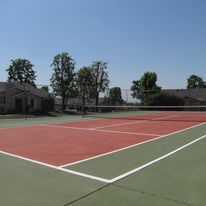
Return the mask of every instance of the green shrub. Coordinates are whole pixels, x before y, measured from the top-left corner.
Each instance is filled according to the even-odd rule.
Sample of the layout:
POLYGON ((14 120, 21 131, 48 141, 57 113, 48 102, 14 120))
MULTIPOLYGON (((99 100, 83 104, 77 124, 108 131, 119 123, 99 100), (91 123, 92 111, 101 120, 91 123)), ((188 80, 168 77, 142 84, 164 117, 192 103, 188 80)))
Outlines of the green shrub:
POLYGON ((156 94, 150 96, 147 100, 148 105, 153 106, 183 106, 184 104, 184 98, 181 97, 176 95, 164 92, 160 92, 156 94))
POLYGON ((9 107, 8 106, 4 104, 0 104, 0 114, 5 114, 9 113, 9 107))
POLYGON ((42 101, 42 112, 46 113, 50 112, 54 110, 54 100, 50 95, 48 98, 44 98, 42 101))
POLYGON ((52 117, 59 117, 63 115, 63 113, 58 112, 54 111, 50 111, 49 113, 48 111, 48 115, 52 117))

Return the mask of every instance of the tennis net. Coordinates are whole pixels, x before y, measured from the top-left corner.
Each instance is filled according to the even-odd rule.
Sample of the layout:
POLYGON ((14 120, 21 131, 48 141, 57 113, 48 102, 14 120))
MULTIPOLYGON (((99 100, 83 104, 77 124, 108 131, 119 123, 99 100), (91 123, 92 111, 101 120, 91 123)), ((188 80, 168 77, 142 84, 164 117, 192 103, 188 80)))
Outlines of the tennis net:
POLYGON ((141 120, 162 121, 169 121, 202 122, 206 122, 206 105, 200 106, 95 106, 87 105, 84 109, 84 117, 103 118, 117 119, 136 120, 141 120))

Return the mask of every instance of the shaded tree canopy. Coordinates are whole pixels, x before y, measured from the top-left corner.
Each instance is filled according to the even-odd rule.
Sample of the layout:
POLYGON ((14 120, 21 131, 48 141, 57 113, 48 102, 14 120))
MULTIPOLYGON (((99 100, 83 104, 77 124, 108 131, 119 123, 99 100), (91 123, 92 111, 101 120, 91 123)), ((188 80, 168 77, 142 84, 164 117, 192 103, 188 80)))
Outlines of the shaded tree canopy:
POLYGON ((51 79, 51 85, 53 89, 55 95, 63 97, 62 98, 62 111, 64 111, 67 103, 68 99, 75 96, 75 74, 74 70, 75 66, 75 62, 69 54, 65 52, 58 54, 53 58, 53 62, 51 65, 51 66, 53 69, 53 73, 51 79))
POLYGON ((139 98, 142 103, 147 104, 147 99, 152 95, 160 91, 162 89, 156 84, 157 78, 157 74, 154 72, 145 72, 142 77, 138 80, 134 80, 131 87, 132 93, 133 98, 139 98))
POLYGON ((131 91, 132 89, 132 94, 131 94, 133 98, 136 98, 141 100, 143 95, 142 96, 141 87, 141 81, 139 80, 133 80, 132 82, 131 91))
POLYGON ((198 76, 193 74, 193 75, 190 76, 187 80, 187 88, 190 89, 201 88, 205 88, 206 86, 206 84, 201 77, 198 76))
POLYGON ((156 84, 157 78, 157 74, 154 72, 145 72, 141 78, 140 81, 141 90, 143 91, 156 90, 158 89, 158 86, 156 84))
POLYGON ((90 67, 81 67, 77 73, 76 83, 77 91, 79 95, 79 97, 82 99, 82 103, 84 107, 85 103, 86 97, 90 97, 93 87, 92 75, 92 71, 90 67))
POLYGON ((11 60, 11 64, 10 64, 8 69, 6 70, 8 73, 8 81, 16 81, 22 84, 23 83, 27 83, 32 85, 35 86, 36 75, 34 74, 36 73, 33 69, 34 65, 32 65, 30 61, 26 59, 23 59, 19 58, 15 60, 11 60))
POLYGON ((43 98, 42 101, 42 111, 45 113, 49 112, 54 110, 54 107, 55 103, 53 98, 49 95, 47 98, 43 98))
POLYGON ((168 93, 166 92, 161 92, 163 91, 160 92, 150 96, 147 100, 148 105, 153 106, 183 106, 185 101, 184 102, 184 98, 180 96, 173 94, 168 93))
POLYGON ((109 90, 108 103, 112 105, 119 105, 123 103, 122 95, 121 92, 121 88, 119 87, 114 87, 109 90))
POLYGON ((102 61, 95 61, 97 62, 93 62, 93 64, 91 66, 92 78, 93 84, 92 95, 95 99, 95 105, 98 105, 99 101, 99 96, 100 92, 104 92, 108 86, 109 85, 108 72, 106 71, 107 67, 107 63, 102 61))

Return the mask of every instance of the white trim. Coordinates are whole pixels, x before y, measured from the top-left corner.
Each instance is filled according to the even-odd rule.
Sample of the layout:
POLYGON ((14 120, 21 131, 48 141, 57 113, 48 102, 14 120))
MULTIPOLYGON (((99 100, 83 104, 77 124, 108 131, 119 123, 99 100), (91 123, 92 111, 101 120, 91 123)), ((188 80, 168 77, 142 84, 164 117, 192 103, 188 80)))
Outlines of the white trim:
POLYGON ((186 131, 190 129, 192 129, 199 126, 206 124, 206 122, 202 123, 180 130, 164 135, 160 136, 159 137, 148 140, 135 144, 125 147, 105 153, 98 155, 88 158, 77 161, 63 165, 59 166, 59 167, 63 168, 69 166, 81 163, 87 161, 95 159, 101 157, 112 154, 118 152, 128 149, 150 142, 155 141, 168 136, 176 134, 181 132, 186 131))
MULTIPOLYGON (((25 92, 23 90, 22 92, 17 94, 11 95, 11 98, 14 98, 21 95, 25 95, 25 92)), ((21 97, 24 98, 24 96, 21 97)))

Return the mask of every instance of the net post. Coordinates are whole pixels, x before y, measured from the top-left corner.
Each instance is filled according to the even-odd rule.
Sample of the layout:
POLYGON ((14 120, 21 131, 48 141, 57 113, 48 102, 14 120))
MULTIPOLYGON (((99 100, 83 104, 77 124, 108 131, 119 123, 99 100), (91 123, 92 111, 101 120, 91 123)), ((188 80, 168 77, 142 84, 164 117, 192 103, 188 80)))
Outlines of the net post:
POLYGON ((81 114, 82 112, 82 118, 86 117, 85 116, 85 103, 82 97, 82 109, 81 114))

